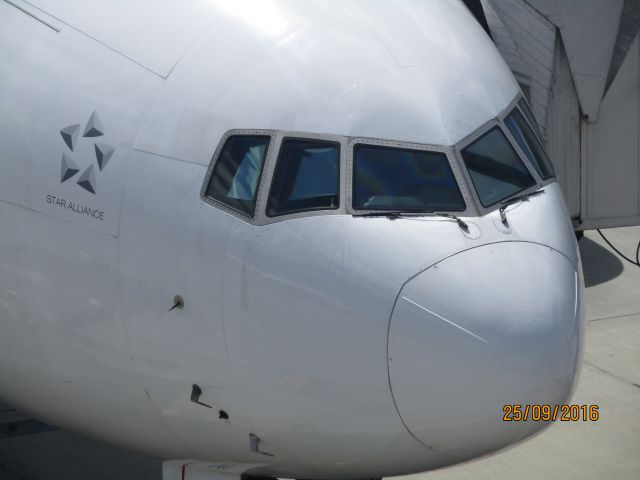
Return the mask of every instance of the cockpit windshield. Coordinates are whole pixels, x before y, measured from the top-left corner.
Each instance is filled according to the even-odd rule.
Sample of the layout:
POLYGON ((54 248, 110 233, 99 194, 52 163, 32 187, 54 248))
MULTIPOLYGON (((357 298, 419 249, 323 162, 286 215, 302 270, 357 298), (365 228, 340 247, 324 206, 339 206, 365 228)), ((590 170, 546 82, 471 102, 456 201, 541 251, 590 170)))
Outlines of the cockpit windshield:
POLYGON ((511 132, 516 141, 543 180, 554 176, 554 171, 551 163, 540 141, 534 132, 518 109, 514 108, 512 112, 505 118, 505 123, 511 132))
POLYGON ((521 109, 524 113, 528 120, 535 130, 539 140, 542 141, 543 137, 538 125, 534 117, 533 113, 524 98, 521 98, 518 103, 521 109))
POLYGON ((494 127, 474 142, 462 150, 462 157, 483 207, 488 207, 532 186, 536 183, 524 164, 499 127, 494 127))
POLYGON ((357 144, 354 149, 353 208, 358 210, 433 211, 463 211, 466 207, 446 154, 439 152, 363 144, 357 144))

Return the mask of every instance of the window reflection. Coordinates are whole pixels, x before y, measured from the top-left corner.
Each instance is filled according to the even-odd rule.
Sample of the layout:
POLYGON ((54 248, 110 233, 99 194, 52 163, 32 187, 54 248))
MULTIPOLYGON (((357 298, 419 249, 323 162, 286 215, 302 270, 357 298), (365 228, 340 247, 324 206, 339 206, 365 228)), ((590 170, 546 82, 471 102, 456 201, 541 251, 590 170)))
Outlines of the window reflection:
POLYGON ((509 129, 518 144, 532 164, 542 179, 547 179, 554 176, 553 167, 540 141, 522 115, 516 107, 505 120, 506 125, 509 129))
POLYGON ((206 195, 246 215, 253 216, 255 209, 257 192, 266 154, 270 140, 269 136, 238 135, 229 137, 221 151, 213 171, 206 195))
POLYGON ((339 207, 339 167, 340 147, 338 143, 318 140, 292 139, 284 139, 282 145, 273 180, 268 204, 267 215, 273 216, 302 211, 322 209, 334 209, 339 207))
POLYGON ((354 147, 354 192, 353 205, 355 209, 389 210, 434 211, 463 211, 466 207, 445 153, 360 144, 354 147))
POLYGON ((482 205, 488 207, 535 184, 535 181, 503 133, 498 127, 494 127, 477 140, 462 150, 462 157, 469 173, 482 205))

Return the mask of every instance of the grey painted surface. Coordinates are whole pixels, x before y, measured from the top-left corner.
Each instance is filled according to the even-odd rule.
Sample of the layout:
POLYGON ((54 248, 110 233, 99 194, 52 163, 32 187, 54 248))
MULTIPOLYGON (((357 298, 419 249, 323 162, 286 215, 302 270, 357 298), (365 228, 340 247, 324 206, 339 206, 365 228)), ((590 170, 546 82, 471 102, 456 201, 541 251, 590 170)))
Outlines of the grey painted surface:
POLYGON ((620 23, 609 69, 605 89, 605 95, 623 62, 626 57, 628 50, 635 39, 640 29, 640 3, 636 0, 625 0, 620 19, 620 23))
MULTIPOLYGON (((587 332, 584 364, 579 384, 571 403, 600 405, 601 419, 595 423, 557 423, 541 435, 510 450, 491 457, 453 468, 404 478, 408 480, 523 479, 640 479, 640 418, 636 412, 640 400, 640 328, 640 269, 623 262, 613 254, 595 232, 588 232, 580 244, 585 275, 587 332)), ((95 479, 99 480, 160 479, 160 461, 103 446, 66 432, 49 432, 0 440, 0 480, 95 479)), ((640 237, 640 227, 614 229, 605 232, 613 243, 628 255, 633 254, 640 237)), ((0 413, 0 423, 21 418, 12 412, 0 413)))

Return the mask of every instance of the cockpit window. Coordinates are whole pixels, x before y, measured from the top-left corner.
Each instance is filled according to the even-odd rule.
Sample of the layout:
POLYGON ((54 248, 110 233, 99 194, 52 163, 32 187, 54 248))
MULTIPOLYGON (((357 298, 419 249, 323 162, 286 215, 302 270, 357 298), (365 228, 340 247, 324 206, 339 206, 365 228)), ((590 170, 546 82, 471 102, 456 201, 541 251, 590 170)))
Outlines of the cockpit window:
POLYGON ((535 129, 536 134, 537 134, 540 141, 542 141, 543 137, 539 127, 529 106, 525 99, 521 98, 518 103, 521 109, 524 113, 531 126, 535 129))
POLYGON ((482 205, 487 207, 507 198, 512 195, 534 185, 535 181, 499 127, 494 127, 477 140, 462 150, 462 157, 469 173, 482 205))
POLYGON ((311 210, 328 209, 336 209, 339 205, 339 183, 340 145, 334 142, 306 139, 295 139, 289 138, 283 140, 273 180, 267 208, 267 215, 271 217, 291 213, 311 210))
POLYGON ((516 107, 505 119, 505 123, 511 132, 513 136, 542 179, 547 179, 554 176, 554 171, 550 161, 540 141, 518 109, 516 107))
POLYGON ((466 207, 446 155, 440 152, 358 144, 354 149, 353 209, 382 210, 439 211, 463 211, 466 207))
POLYGON ((236 135, 228 138, 221 151, 212 173, 210 182, 206 191, 206 196, 216 200, 248 216, 253 216, 255 212, 256 197, 266 155, 270 140, 270 136, 250 135, 236 135))

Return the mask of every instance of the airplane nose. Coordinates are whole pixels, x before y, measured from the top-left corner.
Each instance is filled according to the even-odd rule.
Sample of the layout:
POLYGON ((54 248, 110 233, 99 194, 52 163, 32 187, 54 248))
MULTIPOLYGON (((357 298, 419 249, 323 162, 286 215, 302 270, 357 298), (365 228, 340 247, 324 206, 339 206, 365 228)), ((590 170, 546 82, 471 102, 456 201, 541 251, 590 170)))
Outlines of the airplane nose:
POLYGON ((390 322, 388 344, 389 377, 393 396, 399 413, 408 430, 427 447, 464 459, 472 458, 501 448, 527 437, 549 423, 541 421, 503 421, 505 405, 544 405, 562 404, 571 395, 581 359, 583 323, 581 270, 556 250, 539 244, 520 242, 504 242, 470 249, 448 258, 420 273, 405 284, 398 297, 390 322))

